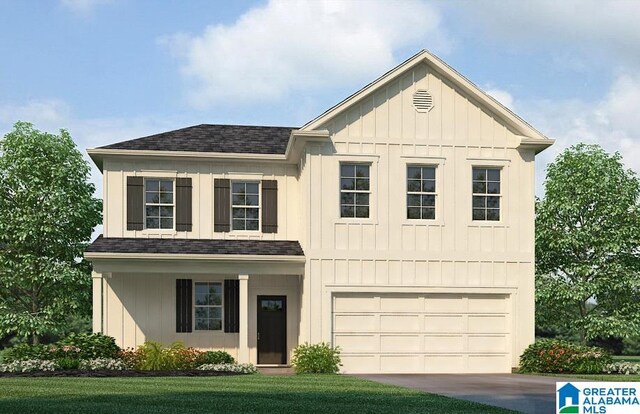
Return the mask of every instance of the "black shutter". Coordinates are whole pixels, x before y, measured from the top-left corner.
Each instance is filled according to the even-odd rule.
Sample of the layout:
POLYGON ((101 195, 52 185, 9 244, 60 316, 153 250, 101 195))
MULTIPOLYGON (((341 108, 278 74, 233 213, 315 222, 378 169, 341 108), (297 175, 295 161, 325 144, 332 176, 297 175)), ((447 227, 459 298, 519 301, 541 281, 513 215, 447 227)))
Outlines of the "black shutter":
POLYGON ((262 180, 262 233, 276 233, 278 228, 277 219, 277 180, 262 180))
POLYGON ((239 280, 235 280, 224 280, 224 332, 231 333, 235 333, 239 332, 239 280))
POLYGON ((230 232, 230 212, 231 208, 230 199, 230 179, 214 179, 214 232, 230 232))
POLYGON ((144 203, 143 198, 144 192, 143 185, 143 178, 141 177, 127 176, 127 230, 143 230, 143 213, 144 203))
POLYGON ((192 231, 192 178, 177 178, 176 183, 176 231, 192 231))
POLYGON ((181 333, 188 332, 192 332, 192 279, 176 279, 176 332, 181 333))

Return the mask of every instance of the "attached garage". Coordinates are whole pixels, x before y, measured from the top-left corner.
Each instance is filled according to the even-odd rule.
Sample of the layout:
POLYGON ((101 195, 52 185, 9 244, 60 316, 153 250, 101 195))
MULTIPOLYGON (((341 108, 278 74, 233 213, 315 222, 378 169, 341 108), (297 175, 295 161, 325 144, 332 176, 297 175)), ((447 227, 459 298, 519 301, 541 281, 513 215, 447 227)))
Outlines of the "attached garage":
POLYGON ((508 294, 439 294, 347 293, 336 293, 333 297, 333 344, 340 347, 344 373, 505 373, 511 371, 511 301, 508 294))

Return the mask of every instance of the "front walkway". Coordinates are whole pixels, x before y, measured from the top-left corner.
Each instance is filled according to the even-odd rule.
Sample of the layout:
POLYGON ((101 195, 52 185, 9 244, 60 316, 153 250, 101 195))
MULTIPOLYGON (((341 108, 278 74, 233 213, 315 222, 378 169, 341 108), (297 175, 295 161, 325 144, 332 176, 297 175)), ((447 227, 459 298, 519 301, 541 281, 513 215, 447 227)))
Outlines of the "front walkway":
POLYGON ((501 407, 529 414, 546 414, 555 412, 555 399, 556 381, 568 381, 575 382, 580 380, 540 376, 513 374, 367 374, 355 375, 355 376, 373 381, 415 389, 430 393, 501 407))

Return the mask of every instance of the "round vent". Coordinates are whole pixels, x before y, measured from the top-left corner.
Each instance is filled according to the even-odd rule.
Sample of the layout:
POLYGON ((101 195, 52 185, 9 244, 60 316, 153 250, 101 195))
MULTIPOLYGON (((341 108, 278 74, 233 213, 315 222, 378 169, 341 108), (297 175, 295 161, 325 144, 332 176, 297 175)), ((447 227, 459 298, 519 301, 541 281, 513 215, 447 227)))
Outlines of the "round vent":
POLYGON ((426 90, 419 89, 414 93, 413 98, 413 104, 415 108, 418 112, 427 112, 432 109, 433 105, 433 99, 431 94, 426 90))

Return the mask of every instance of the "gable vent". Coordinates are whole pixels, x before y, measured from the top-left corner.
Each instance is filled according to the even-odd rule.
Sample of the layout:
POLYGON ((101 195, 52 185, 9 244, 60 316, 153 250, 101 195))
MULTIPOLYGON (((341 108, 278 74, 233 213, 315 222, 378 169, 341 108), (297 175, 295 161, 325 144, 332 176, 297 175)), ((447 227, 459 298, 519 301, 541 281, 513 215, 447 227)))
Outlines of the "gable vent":
POLYGON ((413 95, 413 104, 415 108, 418 112, 427 112, 433 108, 433 99, 431 94, 427 90, 419 89, 413 95))

